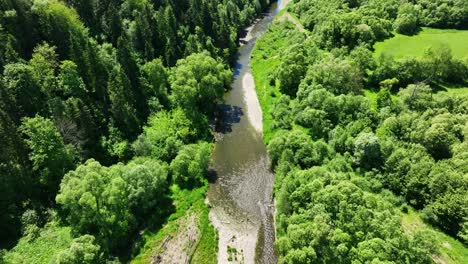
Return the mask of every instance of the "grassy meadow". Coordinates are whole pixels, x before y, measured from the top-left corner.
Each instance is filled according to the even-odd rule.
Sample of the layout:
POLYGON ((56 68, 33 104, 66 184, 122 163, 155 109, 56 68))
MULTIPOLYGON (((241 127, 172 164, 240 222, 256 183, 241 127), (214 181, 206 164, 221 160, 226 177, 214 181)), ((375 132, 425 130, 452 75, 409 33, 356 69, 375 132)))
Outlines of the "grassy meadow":
POLYGON ((442 45, 448 45, 452 50, 453 56, 460 58, 468 58, 468 30, 439 29, 427 28, 423 28, 416 36, 408 36, 395 33, 395 36, 382 42, 379 42, 374 45, 375 53, 374 53, 376 57, 383 53, 388 55, 392 55, 396 58, 401 58, 407 56, 419 57, 423 55, 426 49, 432 46, 434 47, 442 45))
POLYGON ((401 220, 402 226, 405 232, 412 233, 419 231, 428 231, 433 234, 435 239, 435 243, 437 247, 439 252, 438 256, 434 257, 438 262, 436 263, 452 264, 465 263, 468 259, 468 249, 460 241, 453 238, 454 237, 449 236, 435 228, 432 227, 423 222, 420 216, 414 209, 410 209, 407 213, 402 214, 402 218, 401 220))

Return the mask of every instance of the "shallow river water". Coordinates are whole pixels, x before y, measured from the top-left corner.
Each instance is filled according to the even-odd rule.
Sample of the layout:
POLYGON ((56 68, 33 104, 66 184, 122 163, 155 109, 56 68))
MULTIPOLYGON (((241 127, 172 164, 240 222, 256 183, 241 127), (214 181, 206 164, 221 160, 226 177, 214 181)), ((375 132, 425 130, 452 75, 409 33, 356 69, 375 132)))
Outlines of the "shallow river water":
POLYGON ((266 31, 273 18, 286 4, 287 0, 281 0, 272 5, 271 9, 250 27, 246 36, 242 41, 244 45, 240 47, 231 90, 225 96, 225 103, 219 106, 220 112, 220 119, 218 127, 218 137, 213 154, 211 167, 215 180, 211 183, 207 198, 212 208, 210 212, 210 219, 219 233, 219 242, 218 263, 276 263, 274 248, 275 233, 273 220, 274 210, 272 194, 272 188, 274 176, 269 169, 268 158, 265 145, 262 140, 262 113, 255 89, 254 81, 250 69, 250 56, 257 38, 266 31))

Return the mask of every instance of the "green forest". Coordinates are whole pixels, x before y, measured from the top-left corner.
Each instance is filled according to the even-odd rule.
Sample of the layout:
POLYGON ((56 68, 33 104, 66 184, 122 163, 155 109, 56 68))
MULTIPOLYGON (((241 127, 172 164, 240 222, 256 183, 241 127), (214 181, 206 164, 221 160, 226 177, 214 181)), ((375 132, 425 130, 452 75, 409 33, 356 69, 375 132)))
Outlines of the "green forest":
MULTIPOLYGON (((0 194, 0 264, 33 263, 76 264, 83 263, 156 263, 153 256, 167 236, 174 236, 189 217, 201 232, 190 256, 190 263, 217 263, 218 244, 216 231, 208 218, 209 206, 204 201, 209 186, 208 175, 215 138, 217 109, 233 80, 239 42, 246 28, 274 2, 269 0, 0 0, 0 194)), ((326 263, 372 264, 409 263, 468 263, 468 0, 292 0, 257 42, 251 56, 251 66, 257 93, 263 113, 263 137, 275 176, 274 184, 276 237, 274 245, 279 264, 326 263)))
POLYGON ((274 190, 277 204, 276 221, 277 239, 275 243, 280 263, 466 263, 468 259, 468 123, 468 76, 468 48, 465 36, 468 28, 468 2, 463 0, 411 1, 387 0, 294 0, 257 43, 252 55, 252 66, 258 95, 264 114, 264 136, 276 176, 274 190))
MULTIPOLYGON (((182 209, 174 207, 174 199, 182 200, 177 204, 203 202, 197 207, 207 214, 203 201, 207 183, 205 173, 210 161, 212 145, 211 122, 216 104, 221 100, 232 79, 231 66, 235 58, 239 34, 269 3, 265 0, 182 0, 0 0, 0 143, 2 150, 0 156, 0 243, 2 263, 98 263, 127 261, 137 255, 144 242, 139 234, 141 230, 157 230, 170 215, 182 209)), ((215 248, 207 247, 205 254, 217 253, 215 248)), ((212 227, 206 225, 207 232, 214 232, 212 227)))

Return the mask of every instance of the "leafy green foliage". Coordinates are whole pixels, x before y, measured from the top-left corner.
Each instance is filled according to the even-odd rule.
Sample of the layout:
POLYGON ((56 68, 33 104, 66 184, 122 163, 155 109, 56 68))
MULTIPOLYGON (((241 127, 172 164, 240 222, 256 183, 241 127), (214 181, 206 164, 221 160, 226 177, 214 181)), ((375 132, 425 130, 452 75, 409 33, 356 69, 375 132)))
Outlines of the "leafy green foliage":
POLYGON ((381 155, 381 149, 378 137, 372 133, 361 133, 356 139, 354 143, 354 150, 356 159, 356 163, 357 163, 362 167, 369 167, 367 168, 379 167, 382 159, 381 155))
POLYGON ((67 250, 70 246, 73 240, 70 227, 62 227, 56 222, 49 222, 44 228, 40 229, 37 237, 33 240, 29 240, 25 237, 21 238, 14 248, 7 252, 3 258, 4 263, 50 263, 57 254, 62 251, 67 250))
POLYGON ((212 147, 209 143, 201 143, 199 144, 193 144, 184 146, 179 152, 170 165, 173 181, 180 186, 185 188, 192 187, 200 186, 205 180, 206 171, 207 171, 210 160, 210 156, 212 147))
MULTIPOLYGON (((57 255, 58 262, 102 262, 128 247, 136 230, 151 221, 164 222, 168 186, 175 182, 188 189, 205 184, 204 175, 209 159, 210 145, 197 141, 209 138, 208 120, 233 76, 223 63, 235 59, 238 32, 268 5, 267 0, 197 1, 18 0, 0 2, 0 146, 0 182, 1 202, 0 229, 3 246, 16 239, 21 228, 25 236, 5 259, 11 262, 45 263, 57 255), (75 241, 67 228, 50 227, 44 213, 32 214, 56 206, 51 200, 60 187, 60 192, 56 199, 62 222, 71 225, 75 241), (78 162, 89 160, 74 170, 78 162), (131 160, 134 154, 142 157, 131 160)), ((272 31, 279 46, 294 47, 277 54, 274 46, 261 48, 260 63, 268 83, 275 74, 280 87, 261 86, 260 100, 275 106, 264 113, 271 122, 270 129, 283 129, 271 141, 269 148, 278 177, 275 189, 279 191, 279 236, 280 262, 307 263, 317 260, 339 262, 385 261, 423 263, 430 261, 429 256, 436 253, 425 234, 402 235, 393 205, 399 203, 382 188, 390 189, 408 203, 422 210, 425 220, 466 242, 466 176, 467 97, 436 96, 433 92, 446 83, 464 85, 468 79, 468 64, 459 58, 464 51, 462 33, 458 32, 451 50, 443 46, 429 49, 417 44, 419 57, 400 60, 384 57, 373 60, 370 49, 375 42, 390 37, 392 28, 405 34, 413 34, 422 26, 445 28, 467 28, 467 14, 464 0, 410 1, 299 0, 290 9, 313 35, 308 38, 290 23, 272 31), (360 95, 362 86, 375 87, 380 85, 390 91, 380 92, 373 110, 368 99, 360 95), (388 93, 401 89, 396 99, 388 93)), ((214 235, 209 228, 203 188, 195 193, 198 208, 203 216, 203 231, 211 232, 202 249, 213 245, 214 235)), ((211 256, 217 251, 207 250, 197 256, 211 256)), ((187 198, 186 208, 196 203, 187 198)), ((432 42, 420 37, 419 42, 432 42)))
MULTIPOLYGON (((31 66, 33 71, 34 77, 38 82, 43 93, 49 96, 53 96, 57 91, 57 85, 55 75, 59 65, 59 61, 55 46, 50 46, 47 42, 43 42, 45 43, 39 45, 34 49, 31 60, 28 62, 31 66)), ((70 84, 73 82, 79 82, 79 77, 76 72, 76 67, 72 61, 68 61, 63 63, 66 64, 65 68, 67 68, 67 75, 71 75, 70 77, 75 80, 70 80, 70 84)))
POLYGON ((291 128, 292 115, 291 113, 290 100, 289 96, 283 95, 275 102, 275 104, 271 110, 271 114, 273 118, 273 122, 274 128, 289 129, 291 128))
POLYGON ((407 35, 414 35, 418 30, 418 15, 419 17, 418 11, 415 6, 409 3, 405 3, 399 7, 398 15, 394 23, 395 30, 399 33, 407 35))
POLYGON ((372 73, 369 78, 369 84, 374 85, 379 84, 389 86, 385 82, 392 80, 394 78, 399 81, 392 83, 393 90, 397 88, 420 82, 436 84, 445 83, 464 84, 468 75, 468 67, 466 63, 458 59, 453 57, 450 47, 446 45, 439 45, 434 47, 430 47, 426 49, 422 58, 416 58, 409 56, 399 60, 394 60, 393 57, 389 57, 382 53, 377 62, 377 67, 372 73))
POLYGON ((116 66, 112 71, 109 77, 108 88, 109 92, 109 96, 111 104, 111 112, 116 124, 120 131, 126 132, 126 135, 130 137, 136 134, 136 130, 139 125, 139 121, 136 114, 135 105, 135 101, 132 93, 131 92, 131 86, 130 81, 122 69, 116 66))
POLYGON ((362 87, 362 74, 357 67, 348 61, 335 58, 327 58, 313 65, 308 71, 301 85, 318 85, 335 94, 358 93, 362 87))
POLYGON ((63 174, 69 170, 74 168, 74 152, 72 148, 64 144, 63 140, 52 121, 50 119, 46 119, 40 116, 35 116, 37 117, 23 119, 23 123, 20 128, 22 132, 26 137, 25 141, 30 150, 30 154, 29 157, 33 165, 33 171, 38 175, 40 183, 46 188, 49 197, 53 197, 57 192, 57 188, 62 178, 63 174))
POLYGON ((163 203, 167 189, 167 182, 168 170, 167 166, 155 160, 141 158, 133 161, 125 166, 120 164, 109 167, 105 167, 93 160, 89 160, 83 165, 65 175, 60 192, 56 199, 66 212, 67 218, 75 233, 82 234, 91 233, 106 250, 115 250, 126 244, 126 240, 138 221, 144 218, 163 203))
POLYGON ((129 204, 131 207, 134 214, 140 217, 144 217, 153 211, 162 206, 167 190, 168 175, 169 171, 166 164, 153 159, 142 158, 138 158, 127 164, 122 176, 124 180, 128 183, 129 197, 129 204))
MULTIPOLYGON (((386 38, 390 36, 391 28, 393 17, 389 17, 385 12, 383 7, 379 6, 382 3, 374 3, 377 1, 347 3, 347 1, 337 0, 330 1, 310 0, 302 0, 292 7, 293 12, 297 15, 307 28, 314 33, 318 45, 322 48, 330 49, 344 46, 351 49, 360 45, 371 45, 375 42, 386 38), (375 14, 380 11, 384 14, 375 14)), ((388 1, 386 9, 396 8, 398 5, 398 1, 388 1)))
POLYGON ((128 233, 134 226, 135 222, 135 217, 131 214, 129 206, 129 184, 122 178, 123 166, 119 165, 108 168, 101 165, 96 161, 92 160, 88 160, 84 165, 80 165, 77 169, 66 174, 61 184, 60 192, 56 199, 58 203, 67 211, 67 220, 70 224, 75 232, 81 234, 89 233, 95 236, 104 245, 109 249, 115 249, 124 244, 128 233))
MULTIPOLYGON (((300 32, 294 24, 288 21, 284 21, 280 23, 272 23, 267 30, 268 38, 258 38, 251 57, 251 65, 252 71, 255 77, 254 79, 255 83, 257 96, 263 111, 263 139, 268 142, 271 138, 273 133, 273 127, 281 124, 275 124, 277 121, 282 123, 282 117, 278 116, 277 120, 272 118, 273 112, 272 108, 275 107, 277 98, 281 98, 279 90, 276 84, 272 79, 273 73, 281 61, 279 56, 275 56, 285 51, 299 39, 304 39, 304 34, 300 32)), ((279 110, 274 112, 280 113, 285 110, 283 103, 278 103, 279 110)))
POLYGON ((415 2, 420 5, 422 10, 420 15, 422 23, 426 26, 440 28, 456 28, 467 29, 468 13, 466 9, 466 3, 461 0, 450 1, 446 0, 439 0, 433 1, 423 0, 419 0, 415 2))
POLYGON ((404 263, 407 253, 413 263, 431 263, 430 254, 433 250, 429 244, 419 242, 432 238, 417 233, 414 238, 408 237, 400 232, 399 218, 389 202, 376 195, 369 193, 351 182, 360 179, 355 176, 320 168, 313 168, 309 170, 293 172, 286 177, 279 192, 278 203, 288 210, 280 209, 279 217, 281 236, 276 243, 281 255, 279 263, 309 263, 320 260, 346 263, 359 260, 368 260, 391 261, 399 263, 404 263))
POLYGON ((74 62, 70 61, 63 61, 60 66, 60 73, 58 77, 58 89, 62 92, 65 97, 85 98, 86 94, 86 88, 82 79, 78 71, 77 66, 74 62))
POLYGON ((144 64, 141 68, 141 77, 140 81, 144 87, 146 96, 149 97, 148 101, 150 112, 155 112, 159 110, 163 107, 168 105, 168 90, 169 86, 168 81, 168 74, 166 69, 162 63, 160 59, 155 59, 144 64))
POLYGON ((401 99, 409 109, 419 111, 423 111, 430 108, 432 99, 432 90, 429 85, 422 84, 417 85, 411 85, 406 88, 400 91, 399 95, 401 99))
MULTIPOLYGON (((171 73, 169 80, 171 85, 172 91, 171 99, 174 105, 182 108, 188 114, 198 113, 207 114, 213 112, 216 102, 220 101, 229 82, 233 74, 229 70, 225 69, 225 66, 212 58, 206 53, 200 53, 191 55, 184 59, 178 61, 176 66, 171 73)), ((199 119, 195 116, 195 120, 199 119)))
POLYGON ((352 49, 360 45, 364 45, 370 48, 375 42, 391 37, 392 25, 399 33, 411 35, 416 33, 421 25, 438 28, 453 28, 466 29, 468 14, 463 0, 440 0, 436 1, 422 0, 401 2, 396 0, 386 1, 375 0, 371 1, 356 1, 334 0, 330 1, 316 0, 301 0, 295 2, 291 9, 293 13, 297 15, 306 28, 313 32, 317 43, 321 48, 330 49, 338 47, 345 47, 352 49))
MULTIPOLYGON (((304 53, 310 63, 297 70, 307 70, 300 83, 295 97, 287 97, 288 91, 269 83, 257 88, 264 97, 263 102, 272 102, 264 120, 273 119, 268 146, 272 166, 276 173, 275 184, 277 237, 276 246, 280 263, 407 263, 432 263, 435 258, 448 259, 443 243, 439 241, 439 233, 424 230, 410 231, 401 226, 399 208, 415 207, 427 223, 436 226, 449 235, 462 241, 466 241, 466 184, 466 162, 461 162, 466 154, 466 126, 467 114, 463 92, 455 94, 435 92, 445 83, 457 83, 463 85, 464 67, 459 55, 453 55, 449 48, 443 46, 425 50, 425 55, 398 59, 385 55, 375 58, 369 49, 376 40, 388 37, 390 30, 387 25, 391 24, 406 34, 415 34, 421 25, 421 10, 413 2, 401 4, 397 1, 337 1, 302 0, 294 2, 289 11, 294 12, 312 33, 307 44, 321 48, 315 54, 304 53), (373 92, 365 91, 366 97, 361 96, 361 87, 379 87, 373 92), (373 24, 366 16, 372 16, 380 21, 373 24), (374 35, 362 31, 366 26, 374 35)), ((255 60, 254 68, 275 60, 277 54, 287 58, 288 49, 279 44, 276 50, 255 49, 252 56, 255 60)), ((258 41, 263 45, 272 41, 282 43, 293 30, 285 26, 274 26, 258 41)), ((266 70, 254 71, 256 79, 264 80, 270 73, 266 70)), ((301 41, 288 39, 288 46, 301 45, 301 41)), ((461 256, 466 250, 461 246, 461 256)))
POLYGON ((292 162, 304 168, 308 168, 320 164, 323 160, 331 155, 331 151, 327 145, 320 141, 313 142, 311 138, 301 130, 294 130, 292 131, 282 131, 272 140, 268 146, 268 151, 273 164, 276 165, 279 161, 284 159, 294 161, 292 162))
POLYGON ((191 121, 187 117, 187 113, 179 108, 169 112, 161 111, 149 117, 148 126, 144 127, 144 131, 133 144, 133 147, 137 155, 142 156, 151 156, 161 160, 170 161, 176 156, 180 148, 194 139, 197 133, 191 121))
MULTIPOLYGON (((153 221, 160 222, 168 215, 167 188, 172 182, 168 164, 182 151, 193 154, 185 145, 211 139, 209 120, 217 103, 220 102, 232 76, 227 64, 235 58, 240 30, 268 6, 269 1, 263 0, 206 1, 74 0, 9 0, 0 2, 0 134, 0 142, 3 148, 0 157, 0 189, 2 193, 0 223, 1 247, 12 247, 23 229, 32 239, 48 220, 43 213, 38 213, 38 224, 21 224, 20 217, 24 211, 32 210, 41 212, 50 207, 58 210, 63 222, 73 225, 73 236, 92 234, 97 241, 79 241, 63 255, 61 262, 103 262, 117 255, 126 260, 128 251, 118 251, 134 241, 133 231, 153 221), (70 172, 63 182, 58 205, 53 202, 64 174, 86 160, 94 160, 99 165, 84 165, 75 171, 70 172), (93 177, 102 181, 95 186, 102 195, 88 189, 93 177), (87 250, 95 250, 100 257, 92 260, 86 257, 87 250), (80 183, 74 195, 70 194, 73 188, 68 184, 75 181, 80 183), (79 215, 71 212, 83 208, 86 213, 79 215), (133 159, 134 154, 145 157, 133 159), (118 162, 127 164, 110 166, 118 162)), ((207 163, 209 149, 204 147, 200 158, 203 167, 180 169, 195 174, 181 176, 196 179, 197 184, 207 184, 201 180, 207 163)), ((186 159, 178 165, 189 163, 186 159)))
POLYGON ((302 45, 293 45, 286 53, 284 57, 281 58, 281 62, 278 66, 275 74, 276 78, 280 81, 280 91, 285 94, 292 96, 295 96, 296 92, 301 80, 304 76, 306 72, 307 68, 307 57, 305 47, 302 45))
POLYGON ((99 251, 100 247, 94 244, 94 237, 90 235, 84 235, 73 240, 69 248, 61 251, 57 254, 55 258, 54 263, 61 264, 68 264, 91 263, 99 263, 99 251))
POLYGON ((40 111, 42 103, 41 101, 42 95, 40 88, 35 80, 32 67, 24 63, 6 64, 3 75, 4 91, 4 102, 11 110, 13 120, 16 120, 23 116, 32 116, 40 111))

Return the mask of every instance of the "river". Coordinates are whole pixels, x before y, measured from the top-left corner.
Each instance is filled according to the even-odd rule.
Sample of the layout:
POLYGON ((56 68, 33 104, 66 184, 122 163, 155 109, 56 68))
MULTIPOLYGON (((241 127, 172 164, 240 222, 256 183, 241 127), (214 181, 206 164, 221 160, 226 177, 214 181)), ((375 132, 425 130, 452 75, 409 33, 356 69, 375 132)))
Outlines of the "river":
POLYGON ((240 41, 244 44, 239 48, 238 59, 235 67, 232 88, 224 97, 224 104, 219 106, 220 112, 220 119, 217 131, 217 141, 213 152, 211 169, 215 178, 208 191, 207 199, 212 208, 210 212, 210 220, 218 231, 219 237, 218 263, 276 263, 276 256, 274 250, 275 233, 274 222, 274 211, 272 191, 274 176, 269 167, 269 161, 265 145, 262 140, 262 113, 255 89, 254 81, 250 67, 250 55, 258 37, 264 33, 275 16, 286 4, 288 0, 279 0, 271 6, 270 10, 248 28, 246 37, 240 41))

